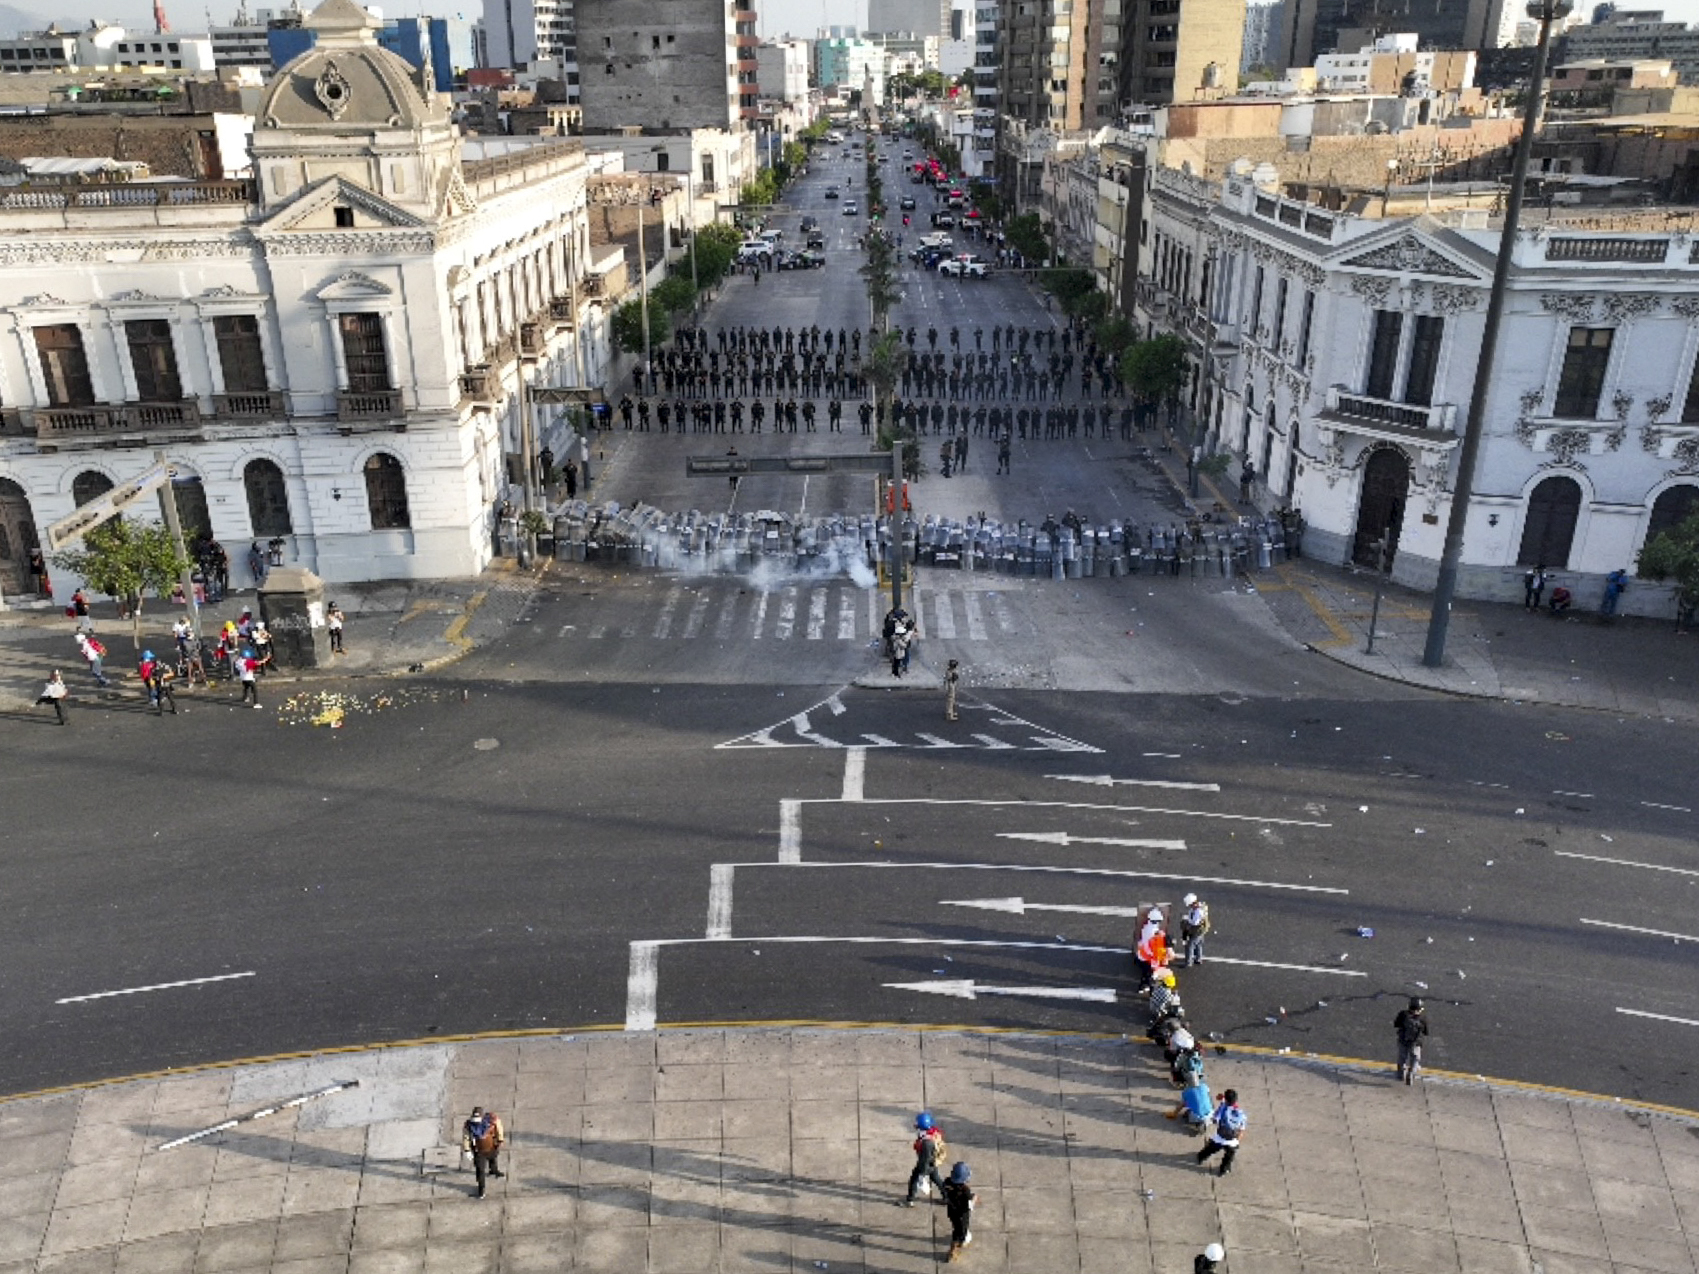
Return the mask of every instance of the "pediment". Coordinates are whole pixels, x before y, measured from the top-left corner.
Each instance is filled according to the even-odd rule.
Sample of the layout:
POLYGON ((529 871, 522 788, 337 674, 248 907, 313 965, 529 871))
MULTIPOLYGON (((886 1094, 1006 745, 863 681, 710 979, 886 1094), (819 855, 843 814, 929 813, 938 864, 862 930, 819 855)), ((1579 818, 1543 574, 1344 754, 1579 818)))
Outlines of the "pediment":
POLYGON ((393 295, 394 289, 381 281, 359 271, 351 270, 344 272, 318 290, 315 295, 320 302, 365 300, 393 295))
POLYGON ((1368 270, 1386 273, 1422 276, 1441 279, 1486 282, 1486 276, 1467 262, 1441 248, 1425 235, 1407 228, 1402 233, 1354 255, 1343 258, 1339 263, 1342 268, 1368 270))
POLYGON ((256 228, 259 235, 303 230, 322 231, 322 226, 305 225, 326 207, 335 204, 356 207, 382 227, 416 229, 429 225, 423 218, 340 176, 332 176, 308 188, 256 228))

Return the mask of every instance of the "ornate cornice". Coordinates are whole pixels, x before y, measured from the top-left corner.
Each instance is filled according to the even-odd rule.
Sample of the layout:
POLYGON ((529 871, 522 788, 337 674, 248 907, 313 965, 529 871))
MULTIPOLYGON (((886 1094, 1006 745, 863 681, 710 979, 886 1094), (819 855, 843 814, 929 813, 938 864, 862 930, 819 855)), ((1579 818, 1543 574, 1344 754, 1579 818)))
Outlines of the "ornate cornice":
POLYGON ((1567 293, 1543 293, 1540 298, 1542 307, 1546 312, 1577 322, 1589 322, 1595 317, 1595 298, 1590 295, 1567 293))

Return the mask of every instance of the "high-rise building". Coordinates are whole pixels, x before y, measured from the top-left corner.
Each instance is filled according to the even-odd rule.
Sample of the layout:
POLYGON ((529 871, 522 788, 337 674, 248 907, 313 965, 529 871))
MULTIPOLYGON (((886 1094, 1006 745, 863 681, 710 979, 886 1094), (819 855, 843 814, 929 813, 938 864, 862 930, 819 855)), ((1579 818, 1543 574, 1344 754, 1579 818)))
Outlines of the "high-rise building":
POLYGON ((1313 65, 1316 55, 1338 52, 1355 52, 1383 34, 1414 32, 1423 50, 1475 50, 1498 47, 1507 7, 1520 13, 1523 5, 1506 0, 1432 0, 1419 4, 1382 3, 1378 0, 1285 0, 1280 63, 1283 68, 1313 65))
POLYGON ((1237 89, 1246 19, 1246 0, 1131 0, 1123 21, 1124 37, 1121 50, 1120 83, 1123 102, 1155 106, 1223 96, 1237 89))
POLYGON ((798 40, 769 41, 757 47, 758 85, 762 97, 792 103, 807 101, 809 83, 809 53, 806 41, 798 40))
POLYGON ((486 62, 491 67, 516 68, 542 60, 554 60, 564 68, 575 61, 574 10, 573 0, 484 0, 484 21, 487 45, 486 62))
POLYGON ((907 32, 922 36, 950 38, 950 0, 868 0, 868 15, 867 30, 874 32, 907 32))
MULTIPOLYGON (((999 18, 1000 61, 998 87, 1001 114, 1031 128, 1067 131, 1113 124, 1118 116, 1117 64, 1121 33, 1120 0, 1002 0, 999 18)), ((1178 4, 1179 0, 1154 0, 1158 3, 1178 4)))
POLYGON ((740 131, 759 114, 756 15, 743 0, 577 0, 575 11, 583 125, 589 131, 638 127, 661 131, 706 128, 740 131))
POLYGON ((1257 67, 1280 67, 1283 55, 1282 33, 1285 8, 1278 0, 1252 0, 1246 7, 1245 23, 1240 62, 1241 74, 1257 67))

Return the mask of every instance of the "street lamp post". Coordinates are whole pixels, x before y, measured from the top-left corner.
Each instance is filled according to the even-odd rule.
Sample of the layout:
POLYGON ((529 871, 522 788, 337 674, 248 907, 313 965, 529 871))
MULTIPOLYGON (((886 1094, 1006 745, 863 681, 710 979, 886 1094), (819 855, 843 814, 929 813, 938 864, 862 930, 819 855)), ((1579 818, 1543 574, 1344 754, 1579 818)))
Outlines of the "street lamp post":
POLYGON ((1456 589, 1473 484, 1498 341, 1534 135, 1540 116, 1542 89, 1553 24, 1571 12, 1572 0, 1534 0, 1526 9, 1540 24, 1520 135, 1514 155, 1511 182, 1479 348, 1480 352, 1459 454, 1458 465, 1423 656, 1424 666, 1438 668, 1443 662, 1451 608, 1456 589))

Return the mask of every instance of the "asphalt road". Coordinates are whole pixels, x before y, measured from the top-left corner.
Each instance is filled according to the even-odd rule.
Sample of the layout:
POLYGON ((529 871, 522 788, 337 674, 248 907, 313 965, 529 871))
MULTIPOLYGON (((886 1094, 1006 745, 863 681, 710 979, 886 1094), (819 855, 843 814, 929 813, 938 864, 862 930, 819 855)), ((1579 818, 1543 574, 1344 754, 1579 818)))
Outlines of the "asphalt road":
POLYGON ((1018 898, 1049 908, 1134 906, 1198 887, 1214 905, 1213 962, 1183 975, 1183 994, 1196 1024, 1236 1041, 1369 1057, 1386 1053, 1393 1010, 1423 982, 1434 1005, 1433 1065, 1699 1106, 1689 1026, 1615 1011, 1697 1017, 1690 945, 1583 921, 1690 932, 1694 876, 1616 863, 1699 871, 1683 796, 1695 786, 1692 757, 1666 723, 1442 700, 1004 693, 947 725, 934 695, 849 690, 808 714, 806 739, 790 720, 834 688, 501 682, 471 677, 409 686, 337 731, 199 703, 179 720, 86 711, 65 731, 8 723, 8 925, 0 1008, 14 1025, 0 1050, 3 1091, 272 1052, 468 1031, 623 1023, 632 1011, 632 942, 656 942, 655 1020, 878 1020, 1118 1030, 1137 1020, 1124 954, 1130 920, 1081 912, 946 905, 1018 898), (886 984, 967 980, 1027 990, 969 1000, 886 984), (857 801, 845 800, 846 744, 873 736, 857 801), (1217 785, 1221 790, 1067 783, 1055 774, 1217 785), (1114 990, 1116 1003, 1049 999, 1039 991, 1114 990), (229 980, 96 999, 72 998, 203 978, 229 980), (1122 840, 1184 841, 1184 848, 1117 845, 1122 840))
MULTIPOLYGON (((1111 910, 1203 892, 1218 925, 1206 966, 1183 974, 1183 995, 1195 1024, 1230 1041, 1356 1056, 1388 1056, 1392 1013, 1414 991, 1433 1001, 1432 1065, 1698 1107, 1694 802, 1696 760, 1685 728, 1655 719, 1444 699, 1363 678, 1294 646, 1243 582, 1138 578, 1060 583, 922 572, 920 672, 962 658, 970 697, 960 723, 945 723, 936 692, 847 690, 871 665, 881 600, 842 578, 686 577, 561 567, 508 636, 434 679, 348 683, 341 728, 307 724, 333 697, 244 711, 185 695, 182 718, 78 703, 64 731, 35 716, 0 716, 7 926, 0 940, 0 1092, 284 1051, 497 1029, 804 1018, 1122 1030, 1141 1024, 1129 979, 1130 919, 1111 910)), ((1130 446, 1035 445, 998 481, 982 447, 967 477, 919 484, 921 511, 1039 519, 1059 506, 1145 522, 1174 516, 1173 493, 1130 446)), ((859 321, 848 219, 822 215, 834 237, 828 269, 728 283, 709 324, 859 321)), ((705 508, 728 493, 683 478, 682 456, 709 440, 618 433, 603 440, 610 462, 597 495, 705 508)), ((1020 280, 915 281, 897 321, 1049 321, 1020 280)), ((739 498, 789 509, 857 508, 864 482, 745 489, 739 498)), ((797 220, 831 177, 862 170, 820 164, 798 194, 797 220)), ((839 445, 823 431, 796 446, 839 445)))

